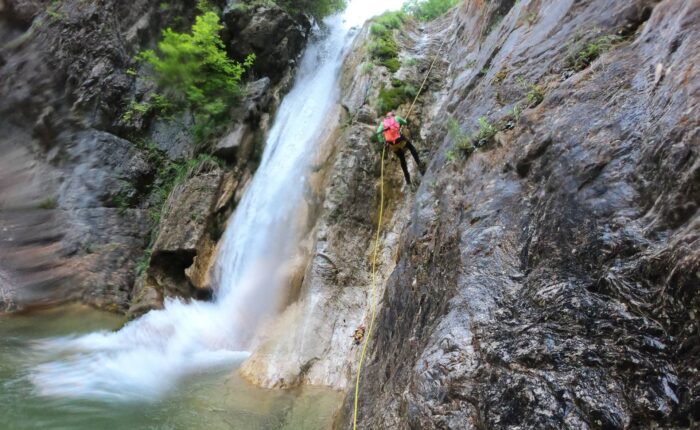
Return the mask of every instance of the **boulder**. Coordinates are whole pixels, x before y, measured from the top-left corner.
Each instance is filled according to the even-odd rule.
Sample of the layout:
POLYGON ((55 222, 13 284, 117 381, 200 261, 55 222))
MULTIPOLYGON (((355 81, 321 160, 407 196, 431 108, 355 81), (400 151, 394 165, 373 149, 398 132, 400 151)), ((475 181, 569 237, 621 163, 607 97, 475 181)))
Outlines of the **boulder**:
POLYGON ((230 55, 239 60, 243 60, 248 54, 256 53, 256 59, 253 70, 256 75, 270 77, 273 82, 277 82, 283 77, 286 70, 295 64, 304 47, 311 29, 311 24, 308 18, 301 14, 292 16, 276 5, 249 5, 238 2, 230 2, 223 12, 223 21, 226 28, 223 37, 230 55))
POLYGON ((210 223, 213 210, 217 201, 223 174, 222 170, 215 162, 205 161, 193 170, 185 181, 174 188, 165 205, 159 230, 152 248, 150 262, 144 282, 142 299, 131 305, 141 309, 149 306, 144 300, 162 299, 162 296, 197 297, 208 296, 196 291, 207 287, 203 283, 206 278, 193 268, 186 272, 195 262, 197 255, 200 260, 212 258, 212 244, 209 239, 207 229, 210 223), (149 288, 162 292, 160 298, 148 292, 149 288))

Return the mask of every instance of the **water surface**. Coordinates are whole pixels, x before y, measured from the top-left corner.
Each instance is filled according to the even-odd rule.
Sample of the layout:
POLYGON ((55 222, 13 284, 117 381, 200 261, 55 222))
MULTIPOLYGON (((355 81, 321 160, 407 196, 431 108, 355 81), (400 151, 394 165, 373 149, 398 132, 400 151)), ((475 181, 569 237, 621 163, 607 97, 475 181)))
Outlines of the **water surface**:
POLYGON ((341 394, 330 390, 311 388, 295 391, 264 390, 248 384, 230 370, 211 371, 191 374, 165 397, 137 402, 110 401, 42 396, 30 381, 31 376, 28 370, 45 358, 41 346, 46 340, 117 328, 124 322, 120 317, 80 306, 72 306, 28 315, 0 317, 0 430, 94 430, 98 429, 121 430, 166 430, 184 429, 229 430, 300 429, 319 430, 329 428, 334 414, 342 398, 341 394))

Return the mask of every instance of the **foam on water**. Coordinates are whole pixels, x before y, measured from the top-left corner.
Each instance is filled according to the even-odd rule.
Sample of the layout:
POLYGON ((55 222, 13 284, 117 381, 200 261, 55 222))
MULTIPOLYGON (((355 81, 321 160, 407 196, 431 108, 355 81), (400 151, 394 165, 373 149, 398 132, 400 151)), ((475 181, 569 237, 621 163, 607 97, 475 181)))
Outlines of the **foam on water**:
POLYGON ((293 88, 282 102, 269 136, 259 168, 231 220, 222 241, 215 268, 219 286, 214 303, 189 303, 179 300, 167 300, 163 310, 153 311, 130 323, 117 332, 100 332, 78 337, 51 339, 37 343, 34 351, 42 356, 42 363, 30 370, 30 377, 39 395, 112 401, 140 401, 157 399, 169 391, 184 376, 205 370, 234 366, 247 358, 249 343, 261 323, 276 311, 281 286, 279 269, 295 247, 299 238, 292 219, 301 200, 305 185, 307 168, 325 118, 339 98, 338 78, 343 58, 356 33, 353 29, 369 18, 386 10, 399 8, 404 0, 352 0, 344 12, 325 20, 325 31, 317 36, 304 53, 293 88))

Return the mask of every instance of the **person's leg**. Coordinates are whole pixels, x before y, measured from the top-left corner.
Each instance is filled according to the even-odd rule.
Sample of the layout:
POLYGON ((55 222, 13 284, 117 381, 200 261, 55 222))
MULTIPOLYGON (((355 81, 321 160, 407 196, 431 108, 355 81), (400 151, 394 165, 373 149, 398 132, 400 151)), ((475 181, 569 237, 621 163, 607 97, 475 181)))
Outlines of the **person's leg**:
POLYGON ((405 151, 402 149, 398 149, 395 153, 396 153, 396 155, 399 159, 404 175, 407 184, 411 185, 411 179, 407 164, 405 157, 405 151))
POLYGON ((425 167, 421 162, 417 151, 410 140, 404 138, 406 142, 406 147, 411 153, 418 167, 421 174, 425 174, 425 167))

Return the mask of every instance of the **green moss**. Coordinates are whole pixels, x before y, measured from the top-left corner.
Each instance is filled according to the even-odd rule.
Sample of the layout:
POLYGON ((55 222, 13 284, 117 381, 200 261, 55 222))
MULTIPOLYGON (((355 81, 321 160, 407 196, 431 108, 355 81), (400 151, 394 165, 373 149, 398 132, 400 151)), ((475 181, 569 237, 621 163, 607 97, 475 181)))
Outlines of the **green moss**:
POLYGON ((151 256, 153 251, 149 248, 145 250, 144 254, 136 263, 136 268, 135 266, 136 274, 139 276, 143 275, 146 271, 150 265, 151 256))
POLYGON ((394 110, 399 106, 406 103, 410 103, 417 93, 416 88, 411 85, 398 81, 391 84, 398 84, 387 89, 383 84, 380 89, 376 105, 377 114, 381 115, 390 110, 394 110))
POLYGON ((57 208, 58 207, 58 203, 56 199, 52 197, 43 200, 39 203, 38 207, 39 209, 48 210, 52 210, 57 208))
POLYGON ((401 65, 400 61, 396 58, 392 58, 384 60, 380 63, 380 64, 385 67, 390 71, 394 73, 400 69, 401 65))
POLYGON ((418 64, 418 60, 417 59, 413 57, 406 58, 403 64, 410 67, 415 66, 418 64))
POLYGON ((386 60, 394 58, 398 58, 398 46, 395 40, 391 36, 385 37, 380 37, 374 38, 372 42, 369 44, 368 49, 372 57, 379 60, 386 60))
POLYGON ((373 23, 370 27, 370 32, 371 40, 367 49, 373 61, 378 65, 384 66, 393 73, 399 70, 401 64, 398 57, 399 51, 398 45, 394 36, 394 31, 401 28, 405 19, 405 15, 401 12, 387 12, 375 18, 373 23))
POLYGON ((492 84, 497 85, 503 82, 508 75, 508 71, 505 67, 502 69, 497 73, 492 81, 492 84))

